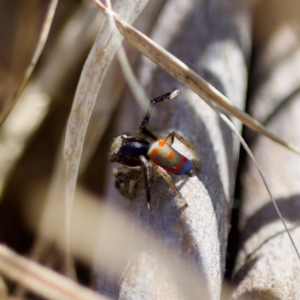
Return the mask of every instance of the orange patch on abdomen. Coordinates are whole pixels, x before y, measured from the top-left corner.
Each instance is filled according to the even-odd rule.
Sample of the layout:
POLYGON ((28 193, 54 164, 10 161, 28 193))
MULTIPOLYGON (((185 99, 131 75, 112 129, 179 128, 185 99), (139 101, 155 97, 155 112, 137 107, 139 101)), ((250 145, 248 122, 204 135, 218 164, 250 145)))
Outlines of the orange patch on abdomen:
POLYGON ((172 151, 171 150, 167 157, 169 160, 173 160, 172 159, 175 155, 176 154, 172 151))
POLYGON ((165 147, 166 142, 163 140, 159 140, 158 142, 159 146, 163 147, 164 145, 165 147))

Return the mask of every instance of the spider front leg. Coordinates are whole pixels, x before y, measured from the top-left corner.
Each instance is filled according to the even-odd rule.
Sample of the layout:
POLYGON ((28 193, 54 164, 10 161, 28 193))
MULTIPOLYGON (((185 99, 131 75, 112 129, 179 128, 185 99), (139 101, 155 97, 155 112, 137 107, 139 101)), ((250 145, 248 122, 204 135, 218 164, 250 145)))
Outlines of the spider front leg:
POLYGON ((150 101, 150 104, 147 113, 142 122, 139 129, 140 131, 140 132, 154 140, 157 140, 158 138, 146 128, 147 125, 150 119, 151 113, 155 104, 159 102, 167 101, 172 99, 180 94, 180 90, 176 90, 171 93, 168 93, 159 97, 155 98, 150 101))
POLYGON ((197 156, 194 146, 188 141, 181 136, 181 135, 176 132, 171 132, 167 137, 165 140, 167 144, 172 145, 174 141, 174 137, 175 137, 184 145, 189 149, 192 154, 193 158, 193 162, 195 166, 195 169, 198 170, 200 169, 200 163, 197 156))
POLYGON ((142 170, 143 170, 145 186, 147 198, 147 207, 150 211, 151 194, 150 193, 150 174, 149 167, 147 159, 143 156, 141 156, 143 155, 139 156, 140 161, 142 170))
POLYGON ((152 167, 155 169, 153 170, 159 174, 159 175, 163 177, 163 178, 169 185, 177 195, 182 201, 183 203, 183 207, 187 207, 188 205, 186 201, 181 194, 175 185, 171 177, 164 169, 159 166, 152 163, 152 167))

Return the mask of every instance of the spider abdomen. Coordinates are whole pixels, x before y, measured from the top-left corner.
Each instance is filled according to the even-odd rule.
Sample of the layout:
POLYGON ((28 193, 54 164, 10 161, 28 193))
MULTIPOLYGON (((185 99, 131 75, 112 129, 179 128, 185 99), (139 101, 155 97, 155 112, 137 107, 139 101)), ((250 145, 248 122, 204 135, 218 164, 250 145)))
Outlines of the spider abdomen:
POLYGON ((153 143, 152 143, 149 149, 148 154, 149 158, 157 165, 161 167, 168 172, 178 175, 186 174, 193 169, 193 163, 187 158, 181 154, 173 148, 163 140, 159 140, 153 143))

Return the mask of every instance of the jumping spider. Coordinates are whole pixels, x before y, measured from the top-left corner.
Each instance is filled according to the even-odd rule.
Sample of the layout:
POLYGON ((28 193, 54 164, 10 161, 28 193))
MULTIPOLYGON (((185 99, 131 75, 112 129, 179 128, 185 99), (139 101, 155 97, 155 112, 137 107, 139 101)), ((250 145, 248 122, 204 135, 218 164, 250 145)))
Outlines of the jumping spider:
POLYGON ((167 136, 165 140, 158 138, 146 128, 148 122, 153 108, 156 103, 170 100, 180 94, 180 90, 175 90, 174 92, 166 94, 151 100, 147 113, 142 122, 139 128, 139 132, 146 137, 140 138, 124 134, 114 139, 109 152, 109 160, 112 162, 117 162, 125 165, 114 171, 114 174, 116 178, 115 185, 122 195, 128 198, 132 198, 135 184, 139 177, 141 168, 143 170, 147 199, 147 205, 150 209, 151 194, 150 196, 150 178, 149 165, 167 182, 174 191, 183 201, 186 207, 187 203, 178 190, 167 171, 177 175, 184 175, 193 176, 193 163, 179 152, 172 148, 172 146, 175 137, 190 150, 193 156, 193 161, 196 168, 199 169, 199 163, 193 145, 176 132, 172 132, 167 136), (152 141, 151 143, 145 138, 152 141))

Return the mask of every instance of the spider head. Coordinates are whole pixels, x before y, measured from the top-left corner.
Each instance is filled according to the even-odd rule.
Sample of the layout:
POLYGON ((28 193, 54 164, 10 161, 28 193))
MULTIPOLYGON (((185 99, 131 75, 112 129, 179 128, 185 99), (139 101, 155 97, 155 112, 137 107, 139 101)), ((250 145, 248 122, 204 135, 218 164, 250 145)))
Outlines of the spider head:
POLYGON ((127 135, 128 134, 124 134, 114 139, 109 152, 109 160, 112 162, 117 162, 130 167, 138 166, 140 165, 140 161, 139 157, 142 156, 146 157, 148 160, 148 155, 147 153, 151 144, 148 141, 135 137, 127 135))

